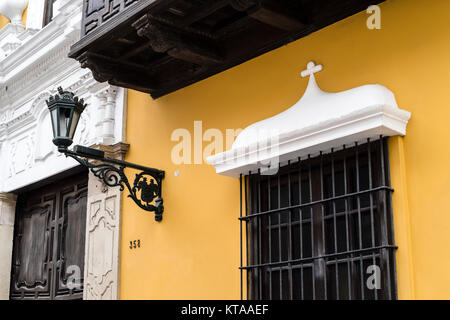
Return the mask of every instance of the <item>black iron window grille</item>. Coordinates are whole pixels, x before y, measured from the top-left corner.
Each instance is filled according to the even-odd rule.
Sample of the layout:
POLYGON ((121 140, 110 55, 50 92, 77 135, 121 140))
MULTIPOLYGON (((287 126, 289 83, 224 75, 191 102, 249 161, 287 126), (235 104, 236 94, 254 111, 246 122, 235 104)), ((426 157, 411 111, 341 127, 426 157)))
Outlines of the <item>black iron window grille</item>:
POLYGON ((369 140, 364 144, 340 148, 313 158, 308 157, 281 167, 276 175, 250 174, 241 178, 241 297, 250 299, 299 300, 322 299, 396 299, 395 245, 393 228, 389 168, 387 153, 387 137, 374 141, 369 140))

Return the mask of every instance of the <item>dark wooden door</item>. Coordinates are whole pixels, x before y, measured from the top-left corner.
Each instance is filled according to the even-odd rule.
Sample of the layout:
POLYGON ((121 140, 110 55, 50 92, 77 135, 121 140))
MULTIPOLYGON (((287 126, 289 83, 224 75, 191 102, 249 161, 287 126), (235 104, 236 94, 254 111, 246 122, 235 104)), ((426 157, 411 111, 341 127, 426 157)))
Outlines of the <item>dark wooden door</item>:
POLYGON ((16 213, 12 273, 11 278, 11 299, 31 299, 54 300, 82 299, 83 287, 86 215, 87 203, 87 187, 88 177, 87 173, 81 173, 44 187, 24 193, 19 195, 16 213))

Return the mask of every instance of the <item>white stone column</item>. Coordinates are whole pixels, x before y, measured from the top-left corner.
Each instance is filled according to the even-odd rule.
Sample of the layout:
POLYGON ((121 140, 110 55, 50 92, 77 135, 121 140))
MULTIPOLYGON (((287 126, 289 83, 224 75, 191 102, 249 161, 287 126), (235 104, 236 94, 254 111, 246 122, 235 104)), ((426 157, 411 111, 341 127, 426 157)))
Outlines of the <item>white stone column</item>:
POLYGON ((115 87, 111 87, 105 91, 106 96, 105 115, 103 126, 103 134, 104 144, 114 144, 114 135, 115 113, 116 99, 117 91, 115 87))
POLYGON ((99 117, 96 126, 96 131, 99 143, 106 145, 110 145, 114 143, 114 135, 115 113, 117 90, 117 88, 110 86, 97 94, 97 98, 99 99, 100 103, 98 110, 99 117))
POLYGON ((97 100, 98 98, 99 103, 98 107, 95 113, 96 114, 95 125, 95 130, 96 142, 100 144, 104 143, 103 142, 103 137, 102 133, 103 129, 103 123, 105 115, 105 108, 107 100, 107 98, 104 92, 103 91, 97 94, 96 95, 97 100))
POLYGON ((13 245, 14 224, 16 204, 16 197, 14 194, 4 193, 0 193, 0 300, 9 300, 11 268, 13 245))
MULTIPOLYGON (((84 294, 83 298, 86 300, 114 300, 119 299, 119 282, 120 274, 119 270, 120 264, 121 208, 122 193, 119 187, 107 187, 104 182, 96 177, 90 171, 89 176, 86 233, 85 259, 84 278, 84 294)), ((106 156, 118 159, 122 159, 129 147, 127 144, 119 143, 112 146, 93 146, 106 152, 106 156)))
POLYGON ((29 1, 29 2, 27 14, 26 25, 27 30, 28 29, 33 29, 37 30, 42 29, 43 25, 44 18, 45 6, 46 1, 44 0, 33 0, 29 1))

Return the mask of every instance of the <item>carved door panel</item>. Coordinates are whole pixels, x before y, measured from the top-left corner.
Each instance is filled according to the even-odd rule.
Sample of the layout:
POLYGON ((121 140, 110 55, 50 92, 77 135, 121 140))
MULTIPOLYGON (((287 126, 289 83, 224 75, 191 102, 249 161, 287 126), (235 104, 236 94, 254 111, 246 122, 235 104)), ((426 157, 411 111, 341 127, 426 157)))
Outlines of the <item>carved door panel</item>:
POLYGON ((83 173, 45 187, 19 195, 16 214, 12 273, 11 280, 11 299, 82 299, 83 289, 86 213, 87 203, 87 173, 83 173))

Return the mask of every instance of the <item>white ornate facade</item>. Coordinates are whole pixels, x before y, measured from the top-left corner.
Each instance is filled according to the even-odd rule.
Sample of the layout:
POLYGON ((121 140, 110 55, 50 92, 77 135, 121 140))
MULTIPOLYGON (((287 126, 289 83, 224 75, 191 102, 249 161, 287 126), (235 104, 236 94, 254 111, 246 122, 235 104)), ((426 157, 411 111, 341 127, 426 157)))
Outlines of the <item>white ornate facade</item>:
MULTIPOLYGON (((16 18, 21 15, 24 8, 22 1, 12 0, 0 0, 0 13, 10 18, 12 22, 0 30, 0 195, 14 194, 17 190, 48 178, 77 166, 77 162, 58 153, 56 148, 52 143, 52 132, 48 109, 45 100, 55 92, 58 85, 73 92, 88 103, 77 130, 74 143, 89 146, 96 144, 105 145, 112 145, 125 141, 126 90, 97 83, 88 69, 81 69, 78 62, 67 57, 70 47, 79 39, 80 33, 82 0, 59 0, 54 3, 54 19, 46 26, 42 28, 45 0, 30 0, 27 12, 26 26, 16 18)), ((120 192, 111 191, 97 192, 95 186, 98 181, 90 177, 89 185, 93 187, 89 190, 85 269, 85 283, 85 298, 110 299, 118 299, 118 259, 120 231, 120 192), (103 244, 108 244, 112 249, 105 253, 103 244), (109 199, 114 199, 112 208, 109 199)), ((0 298, 4 298, 9 285, 0 282, 0 298)), ((0 266, 0 279, 4 279, 9 267, 0 266)), ((4 197, 0 197, 0 209, 2 205, 4 197)), ((1 218, 0 227, 4 227, 1 218)), ((9 222, 8 228, 13 228, 9 222)))

